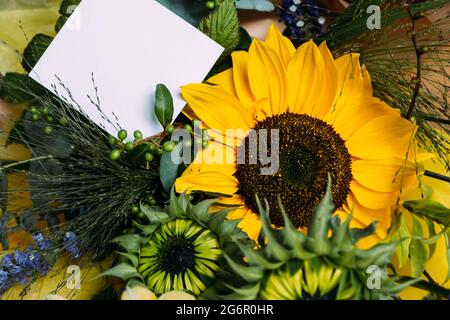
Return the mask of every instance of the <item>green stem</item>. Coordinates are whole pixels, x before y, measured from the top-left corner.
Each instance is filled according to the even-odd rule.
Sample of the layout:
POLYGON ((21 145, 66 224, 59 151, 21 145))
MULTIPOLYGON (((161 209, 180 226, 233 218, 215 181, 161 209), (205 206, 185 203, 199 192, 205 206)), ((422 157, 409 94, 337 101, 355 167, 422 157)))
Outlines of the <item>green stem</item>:
MULTIPOLYGON (((450 296, 450 290, 440 286, 438 284, 429 282, 424 280, 421 280, 417 282, 411 285, 411 286, 416 288, 425 290, 430 292, 433 293, 439 297, 444 299, 448 299, 450 296)), ((403 276, 399 278, 399 282, 402 283, 410 281, 414 279, 414 278, 403 276)))
POLYGON ((54 157, 49 155, 50 156, 42 156, 25 160, 17 162, 16 162, 6 165, 0 167, 0 171, 5 169, 9 169, 20 165, 36 161, 45 160, 49 160, 54 159, 54 157))

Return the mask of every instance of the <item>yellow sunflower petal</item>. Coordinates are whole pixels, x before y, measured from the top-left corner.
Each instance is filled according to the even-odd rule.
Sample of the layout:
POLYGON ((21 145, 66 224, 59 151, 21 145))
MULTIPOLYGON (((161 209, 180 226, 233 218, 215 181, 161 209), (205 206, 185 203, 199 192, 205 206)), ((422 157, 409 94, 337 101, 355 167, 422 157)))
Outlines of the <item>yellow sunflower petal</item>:
POLYGON ((348 140, 351 136, 354 133, 365 124, 377 117, 391 115, 400 117, 399 110, 392 108, 378 99, 371 97, 356 96, 347 100, 346 105, 340 108, 332 119, 326 118, 329 122, 344 140, 348 140))
POLYGON ((362 65, 361 69, 362 73, 363 83, 363 95, 366 96, 371 96, 373 95, 373 91, 371 79, 370 75, 367 69, 366 65, 362 65))
POLYGON ((273 23, 270 27, 265 40, 265 43, 275 51, 281 58, 286 68, 287 68, 290 60, 294 54, 296 50, 294 46, 290 40, 281 34, 281 33, 273 23))
POLYGON ((235 215, 240 215, 241 220, 242 219, 238 225, 238 227, 248 235, 252 240, 257 241, 258 238, 262 228, 261 222, 259 216, 251 211, 251 210, 247 208, 242 208, 244 209, 237 209, 240 211, 235 215))
POLYGON ((194 191, 200 191, 232 195, 238 190, 238 181, 234 176, 236 169, 234 162, 234 150, 220 143, 213 142, 206 149, 199 151, 194 161, 175 182, 175 188, 178 193, 194 191))
POLYGON ((248 72, 248 52, 242 51, 237 51, 232 53, 233 73, 235 88, 238 97, 242 105, 245 106, 249 105, 253 100, 254 102, 254 97, 250 87, 248 72))
POLYGON ((372 190, 365 187, 353 180, 350 184, 350 189, 357 201, 359 203, 366 208, 373 209, 381 209, 389 207, 394 205, 399 195, 397 192, 381 192, 372 190))
POLYGON ((325 65, 323 81, 322 87, 323 89, 320 94, 317 98, 316 104, 311 112, 311 115, 320 119, 324 117, 331 109, 335 100, 337 92, 338 80, 337 74, 337 70, 334 59, 331 53, 326 44, 326 42, 322 42, 319 48, 321 54, 325 65))
POLYGON ((270 103, 273 113, 276 114, 283 113, 286 109, 285 93, 286 85, 286 72, 284 64, 274 50, 269 47, 264 43, 258 40, 254 40, 251 45, 249 51, 248 67, 250 86, 255 98, 258 99, 265 98, 269 98, 270 103))
POLYGON ((310 114, 315 107, 318 98, 324 89, 322 86, 324 77, 325 65, 322 55, 319 49, 312 40, 299 47, 290 62, 287 70, 288 86, 288 104, 290 112, 299 113, 303 113, 310 114))
POLYGON ((397 115, 390 115, 375 118, 364 125, 355 132, 346 143, 346 145, 351 155, 359 158, 372 160, 406 156, 407 147, 411 143, 415 130, 415 128, 413 124, 397 115))
POLYGON ((338 81, 337 94, 336 99, 334 104, 334 108, 337 112, 342 107, 346 105, 348 99, 358 96, 362 95, 364 86, 361 67, 359 61, 360 54, 348 54, 336 59, 335 63, 336 65, 338 76, 338 81))
POLYGON ((229 93, 218 86, 213 86, 205 84, 193 84, 182 87, 181 91, 184 99, 189 105, 192 110, 205 124, 209 128, 217 129, 222 132, 225 132, 227 128, 239 128, 246 129, 251 127, 253 122, 251 118, 246 111, 240 104, 238 100, 229 93))
POLYGON ((218 85, 229 93, 235 97, 237 97, 237 93, 236 93, 233 75, 233 70, 234 69, 230 68, 208 79, 208 82, 214 84, 218 85))
POLYGON ((416 167, 415 163, 396 158, 390 158, 392 159, 376 160, 357 160, 353 162, 352 167, 353 178, 363 186, 372 190, 383 192, 392 192, 399 190, 403 187, 411 184, 412 180, 416 180, 416 167))

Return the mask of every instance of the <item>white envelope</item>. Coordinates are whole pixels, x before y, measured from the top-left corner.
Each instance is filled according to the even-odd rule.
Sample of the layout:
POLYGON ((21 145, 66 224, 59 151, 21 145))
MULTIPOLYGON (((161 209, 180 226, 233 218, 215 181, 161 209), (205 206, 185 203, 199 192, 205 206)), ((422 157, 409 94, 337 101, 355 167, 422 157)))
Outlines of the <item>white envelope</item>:
POLYGON ((51 91, 55 92, 53 85, 60 96, 68 100, 68 94, 59 84, 57 76, 70 91, 74 99, 94 122, 105 128, 112 135, 117 134, 117 128, 105 120, 87 96, 96 97, 92 77, 97 87, 103 113, 115 124, 117 116, 120 127, 129 131, 141 130, 147 137, 163 130, 154 113, 154 98, 155 88, 158 83, 164 83, 174 95, 174 117, 180 113, 185 104, 180 95, 180 86, 202 81, 222 53, 223 48, 198 30, 154 0, 83 0, 31 72, 30 76, 51 91))

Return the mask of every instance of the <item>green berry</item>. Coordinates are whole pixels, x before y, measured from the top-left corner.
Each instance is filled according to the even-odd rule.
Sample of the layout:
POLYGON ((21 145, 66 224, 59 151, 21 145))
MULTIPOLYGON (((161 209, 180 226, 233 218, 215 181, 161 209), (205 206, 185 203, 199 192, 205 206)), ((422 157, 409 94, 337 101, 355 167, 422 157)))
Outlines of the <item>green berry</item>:
POLYGON ((165 131, 166 129, 166 132, 170 134, 174 132, 175 129, 173 125, 172 124, 168 124, 170 125, 167 125, 165 131))
POLYGON ((201 138, 197 137, 194 139, 195 144, 198 145, 202 145, 203 144, 203 140, 201 138))
POLYGON ((127 134, 128 135, 126 130, 123 129, 119 131, 117 136, 119 139, 121 141, 125 140, 127 138, 127 134))
POLYGON ((34 113, 39 113, 39 111, 37 107, 33 106, 34 107, 31 107, 30 111, 32 112, 30 113, 36 114, 34 113))
POLYGON ((125 150, 128 151, 132 151, 134 148, 134 143, 130 141, 126 143, 125 146, 125 150))
POLYGON ((194 119, 192 122, 193 126, 196 127, 200 127, 201 123, 201 121, 197 119, 194 119))
POLYGON ((131 209, 132 213, 135 214, 139 213, 140 212, 140 208, 136 205, 133 205, 131 209))
POLYGON ((185 124, 184 127, 184 129, 188 131, 188 132, 192 132, 193 129, 191 125, 189 124, 185 124))
POLYGON ((133 134, 136 140, 139 140, 143 139, 143 135, 141 131, 137 130, 133 132, 133 134))
POLYGON ((67 123, 67 119, 64 117, 59 120, 59 121, 62 126, 65 126, 67 123))
POLYGON ((49 126, 45 126, 44 129, 44 131, 45 135, 50 136, 52 134, 53 130, 53 128, 52 127, 48 125, 49 126))
POLYGON ((163 154, 163 149, 159 148, 157 149, 156 150, 156 154, 160 156, 163 154))
POLYGON ((116 145, 117 141, 117 139, 115 137, 111 136, 108 138, 108 141, 109 145, 113 146, 116 145))
POLYGON ((120 150, 116 149, 115 149, 111 151, 110 155, 110 159, 114 161, 119 159, 121 154, 120 150))
POLYGON ((157 203, 157 201, 153 198, 149 201, 150 205, 156 205, 157 203))
POLYGON ((154 157, 152 153, 145 153, 145 159, 148 163, 149 162, 153 161, 154 157))
POLYGON ((176 147, 176 143, 173 141, 168 141, 164 143, 163 148, 165 152, 172 152, 175 148, 176 147))
POLYGON ((143 212, 139 212, 138 217, 137 215, 138 219, 143 220, 146 218, 145 214, 143 212))
POLYGON ((51 116, 47 116, 47 122, 52 123, 54 120, 55 119, 51 116))
POLYGON ((148 146, 148 151, 153 152, 156 150, 156 145, 154 143, 150 143, 148 146))
POLYGON ((207 0, 206 5, 207 8, 212 10, 212 8, 213 10, 215 6, 215 2, 213 1, 208 1, 207 0))
POLYGON ((209 143, 208 141, 203 141, 202 144, 202 148, 206 149, 208 147, 209 143))
POLYGON ((202 140, 205 141, 209 141, 210 137, 209 138, 208 130, 206 129, 202 129, 202 140))
POLYGON ((44 115, 48 115, 49 111, 48 107, 44 107, 43 109, 42 107, 42 112, 44 115))
POLYGON ((35 113, 33 114, 32 115, 32 120, 34 121, 38 121, 40 118, 39 114, 35 113))

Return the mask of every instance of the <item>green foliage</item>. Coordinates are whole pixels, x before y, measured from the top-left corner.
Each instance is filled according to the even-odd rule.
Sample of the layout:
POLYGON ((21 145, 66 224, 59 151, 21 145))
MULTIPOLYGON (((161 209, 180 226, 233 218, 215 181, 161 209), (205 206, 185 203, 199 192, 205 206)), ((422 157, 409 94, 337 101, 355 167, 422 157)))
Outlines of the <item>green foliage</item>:
POLYGON ((160 123, 164 128, 172 122, 174 109, 173 108, 173 99, 171 94, 168 88, 163 84, 158 84, 156 88, 155 101, 154 111, 160 123))
POLYGON ((416 200, 414 201, 406 201, 402 204, 407 210, 418 215, 432 220, 446 227, 450 227, 450 209, 438 202, 430 200, 416 200))
POLYGON ((34 100, 38 97, 45 94, 46 90, 39 84, 27 75, 15 73, 7 73, 2 80, 2 83, 0 89, 0 99, 8 103, 21 103, 30 101, 34 100))
POLYGON ((39 35, 34 36, 24 51, 22 64, 26 71, 30 72, 44 53, 54 38, 41 34, 37 34, 39 35))
POLYGON ((69 17, 73 12, 74 8, 80 4, 81 0, 63 0, 59 11, 61 15, 65 17, 69 17))
POLYGON ((238 17, 236 7, 233 0, 225 0, 208 16, 201 20, 199 27, 200 30, 218 43, 223 46, 225 50, 220 58, 219 57, 218 63, 222 62, 226 57, 230 55, 232 51, 236 48, 240 41, 240 37, 241 37, 238 17))
POLYGON ((198 26, 200 20, 208 14, 210 10, 206 8, 205 1, 203 0, 156 0, 160 3, 194 26, 198 26))
POLYGON ((182 147, 182 143, 179 143, 172 152, 164 152, 162 156, 161 156, 159 173, 160 175, 160 180, 163 187, 166 192, 170 192, 174 183, 180 172, 180 169, 182 169, 182 165, 181 161, 177 162, 172 160, 173 155, 175 152, 174 158, 177 158, 177 155, 181 157, 182 147))

